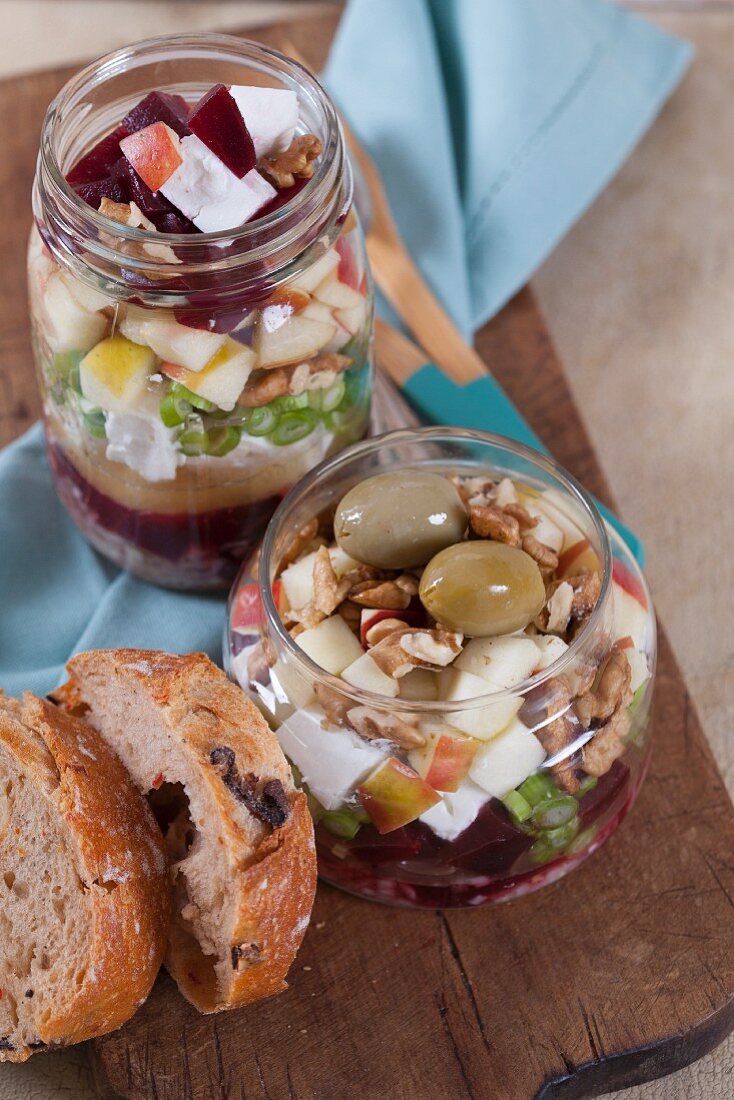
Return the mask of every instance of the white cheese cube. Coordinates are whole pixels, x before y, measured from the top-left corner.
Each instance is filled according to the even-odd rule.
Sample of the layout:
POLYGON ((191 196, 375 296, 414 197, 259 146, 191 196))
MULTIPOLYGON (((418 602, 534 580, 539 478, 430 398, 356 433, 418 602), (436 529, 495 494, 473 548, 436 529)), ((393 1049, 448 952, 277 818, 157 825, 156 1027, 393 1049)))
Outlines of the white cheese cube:
POLYGON ((315 706, 298 711, 286 720, 275 732, 283 751, 301 772, 304 781, 317 800, 328 810, 337 809, 358 784, 370 774, 389 754, 384 747, 379 747, 373 742, 363 741, 354 731, 333 727, 323 728, 324 712, 315 706))
POLYGON ((296 645, 324 670, 338 676, 364 653, 358 640, 341 616, 337 614, 324 620, 316 626, 305 630, 295 638, 296 645))
POLYGON ((357 688, 379 694, 394 697, 398 695, 399 688, 398 681, 384 673, 373 660, 368 653, 363 653, 360 657, 342 671, 341 676, 346 682, 357 688))
POLYGON ((546 758, 546 753, 541 743, 521 721, 515 720, 508 728, 486 745, 479 749, 470 768, 470 778, 493 797, 501 798, 535 772, 546 758))
POLYGON ((470 779, 465 779, 456 792, 446 792, 442 794, 441 800, 420 816, 420 820, 430 827, 436 835, 446 840, 453 840, 472 824, 484 804, 489 801, 490 795, 470 779))
POLYGON ((250 133, 258 159, 287 149, 292 142, 298 120, 298 100, 296 92, 286 89, 231 85, 230 91, 250 133))

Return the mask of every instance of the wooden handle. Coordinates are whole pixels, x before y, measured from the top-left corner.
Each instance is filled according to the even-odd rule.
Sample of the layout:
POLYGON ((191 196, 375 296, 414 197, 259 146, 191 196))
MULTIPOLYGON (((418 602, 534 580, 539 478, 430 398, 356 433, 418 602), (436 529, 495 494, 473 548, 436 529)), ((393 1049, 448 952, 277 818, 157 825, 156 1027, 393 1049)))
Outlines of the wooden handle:
POLYGON ((424 349, 432 362, 457 383, 464 384, 485 376, 488 369, 473 348, 468 345, 438 300, 425 282, 404 248, 369 235, 367 243, 369 257, 377 284, 424 349))

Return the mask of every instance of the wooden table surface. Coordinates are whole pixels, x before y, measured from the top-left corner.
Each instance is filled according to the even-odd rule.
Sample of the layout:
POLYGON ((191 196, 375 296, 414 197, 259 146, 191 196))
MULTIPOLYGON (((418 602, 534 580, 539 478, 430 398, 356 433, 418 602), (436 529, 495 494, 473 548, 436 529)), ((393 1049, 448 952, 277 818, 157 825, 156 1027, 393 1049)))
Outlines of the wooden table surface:
MULTIPOLYGON (((404 915, 375 909, 323 890, 318 904, 348 931, 358 929, 366 912, 379 912, 379 924, 389 937, 397 925, 401 953, 414 951, 416 921, 439 959, 443 1008, 428 1033, 442 1053, 441 1069, 453 1066, 455 1094, 526 1096, 521 1070, 507 1074, 529 1056, 521 1041, 530 1037, 532 1069, 537 1075, 547 1054, 564 1075, 563 1059, 574 1066, 586 1064, 584 1089, 604 1089, 640 1076, 639 1054, 616 1061, 613 1078, 599 1076, 601 1067, 644 1031, 669 1038, 671 1024, 682 1032, 696 1015, 699 1024, 671 1043, 656 1045, 642 1057, 647 1072, 659 1071, 663 1047, 668 1066, 685 1061, 730 1027, 732 979, 732 882, 730 808, 669 653, 663 643, 657 720, 660 745, 650 780, 634 813, 618 837, 568 884, 486 915, 455 913, 443 918, 439 933, 418 914, 405 924, 404 915), (488 983, 486 958, 508 958, 513 966, 488 983), (519 973, 523 984, 521 1003, 510 1004, 519 973), (439 1022, 448 1017, 449 1046, 440 1039, 439 1022), (537 930, 537 943, 525 941, 529 925, 537 930), (581 1013, 571 1004, 583 986, 581 1013), (581 960, 572 951, 580 941, 584 950, 581 960), (543 974, 553 977, 552 989, 544 987, 543 974), (680 824, 671 844, 671 821, 680 824), (599 988, 599 967, 608 986, 599 988)), ((523 294, 480 338, 480 350, 558 457, 601 496, 606 489, 531 299, 523 294)), ((3 182, 14 225, 1 277, 0 344, 2 351, 0 433, 7 440, 36 415, 37 405, 29 367, 24 303, 17 279, 27 221, 26 189, 34 158, 34 143, 16 128, 6 125, 3 182)), ((163 982, 150 1006, 133 1023, 133 1037, 144 1037, 148 1053, 163 1007, 173 1021, 165 1029, 174 1039, 203 1025, 172 1006, 163 982)), ((61 81, 58 72, 0 89, 6 100, 0 118, 10 118, 20 99, 24 119, 33 119, 61 81)), ((337 935, 325 949, 313 932, 308 938, 302 965, 324 970, 323 951, 332 954, 343 938, 337 935)), ((298 970, 287 1001, 272 1002, 278 1015, 308 993, 298 970)), ((370 1082, 388 1088, 400 1080, 406 1096, 416 1095, 405 1076, 386 1078, 371 1066, 370 1082)), ((185 1095, 186 1082, 169 1063, 171 1097, 185 1095)), ((378 1063, 384 1034, 379 1031, 361 1053, 378 1063)), ((433 1062, 415 1082, 439 1095, 433 1062)), ((327 1028, 339 1023, 340 1003, 327 1000, 335 1017, 319 1013, 327 1028)), ((300 1061, 306 1041, 291 1037, 289 1055, 300 1061)), ((284 1079, 275 1077, 269 1094, 286 1095, 284 1079)), ((117 1049, 110 1039, 105 1063, 114 1070, 117 1049)), ((261 1080, 252 1079, 253 1095, 266 1094, 261 1080)), ((352 1067, 338 1065, 348 1082, 353 1084, 352 1067)), ((193 1045, 192 1057, 206 1060, 204 1049, 193 1045)), ((382 967, 377 982, 393 983, 382 967)), ((576 1095, 566 1085, 557 1095, 576 1095)))

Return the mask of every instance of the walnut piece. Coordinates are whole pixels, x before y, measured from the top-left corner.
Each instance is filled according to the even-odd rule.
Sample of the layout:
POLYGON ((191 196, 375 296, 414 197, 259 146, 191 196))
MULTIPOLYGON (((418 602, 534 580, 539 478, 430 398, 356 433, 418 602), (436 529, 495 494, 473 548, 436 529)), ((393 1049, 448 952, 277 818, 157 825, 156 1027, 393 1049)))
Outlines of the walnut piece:
POLYGON ((555 581, 548 586, 546 603, 536 618, 535 625, 544 633, 562 635, 567 630, 571 616, 574 592, 572 586, 566 581, 555 581))
POLYGON ((370 647, 375 646, 390 634, 397 630, 404 631, 406 626, 405 621, 397 618, 387 618, 379 620, 365 632, 365 640, 370 647))
POLYGON ((301 557, 306 550, 317 535, 319 525, 317 517, 312 517, 296 534, 292 539, 282 556, 280 562, 280 569, 281 571, 301 557))
POLYGON ((281 368, 261 371, 255 371, 249 378, 238 400, 238 405, 245 408, 257 408, 268 404, 277 398, 288 394, 291 374, 291 368, 281 368))
POLYGON ((347 714, 348 722, 359 735, 370 740, 388 739, 404 750, 423 747, 426 742, 425 736, 412 724, 401 717, 366 706, 357 706, 350 709, 347 714))
POLYGON ((314 691, 329 724, 344 727, 348 725, 347 716, 348 712, 353 706, 353 701, 343 696, 338 692, 323 684, 316 682, 314 686, 314 691))
POLYGON ((414 668, 421 667, 432 669, 448 665, 461 652, 462 635, 439 629, 428 630, 416 628, 408 628, 400 632, 394 631, 370 649, 370 655, 383 673, 397 679, 405 675, 414 668))
MULTIPOLYGON (((547 706, 547 722, 533 731, 550 757, 568 748, 581 730, 571 707, 571 693, 568 685, 562 677, 556 677, 546 683, 545 690, 550 693, 547 706)), ((570 759, 561 761, 551 767, 551 771, 555 776, 560 786, 569 793, 575 793, 579 786, 574 763, 570 759)))
POLYGON ((549 547, 536 538, 531 534, 525 534, 522 538, 521 547, 538 565, 541 573, 552 573, 557 569, 559 561, 558 555, 549 547))
POLYGON ((630 700, 631 667, 624 650, 615 650, 610 655, 603 668, 595 691, 589 691, 580 696, 575 702, 575 709, 583 728, 588 728, 594 720, 608 720, 624 703, 625 707, 630 700))
POLYGON ((511 502, 504 505, 504 510, 506 514, 516 519, 519 524, 521 534, 525 534, 537 526, 539 522, 538 518, 530 515, 526 508, 518 503, 511 502))
POLYGON ((393 581, 384 581, 364 580, 352 585, 348 593, 351 600, 359 605, 367 608, 383 610, 404 610, 409 606, 411 596, 393 581))
POLYGON ((322 143, 316 135, 306 134, 294 138, 288 149, 273 156, 262 158, 258 166, 260 170, 277 189, 281 190, 294 186, 296 178, 309 179, 313 176, 315 168, 314 160, 322 153, 322 143))
POLYGON ((329 552, 325 546, 321 546, 317 551, 313 568, 314 596, 313 601, 315 608, 326 616, 330 616, 346 594, 346 589, 338 583, 329 552))
POLYGON ((361 624, 361 608, 350 600, 344 600, 337 609, 337 613, 343 618, 346 623, 355 634, 359 635, 361 624))
POLYGON ((604 775, 611 767, 615 760, 622 755, 626 747, 625 740, 630 728, 630 716, 625 706, 615 712, 609 720, 595 735, 587 744, 582 751, 582 761, 583 767, 587 774, 598 778, 604 775))
POLYGON ((518 519, 508 514, 502 509, 492 505, 473 504, 470 508, 469 518, 472 531, 481 538, 489 538, 513 546, 520 546, 520 525, 518 519))

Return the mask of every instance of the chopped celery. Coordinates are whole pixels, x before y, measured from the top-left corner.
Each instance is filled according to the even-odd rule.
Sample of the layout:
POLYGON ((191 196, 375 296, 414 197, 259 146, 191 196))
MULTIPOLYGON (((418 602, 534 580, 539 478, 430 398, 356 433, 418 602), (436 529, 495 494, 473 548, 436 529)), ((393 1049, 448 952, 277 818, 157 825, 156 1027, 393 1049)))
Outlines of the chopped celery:
POLYGON ((318 419, 315 413, 310 408, 304 408, 284 413, 280 418, 272 433, 272 442, 278 446, 285 446, 305 438, 314 430, 318 419))
POLYGON ((194 407, 205 412, 211 412, 217 408, 214 403, 196 394, 180 383, 176 382, 172 382, 170 390, 171 394, 181 398, 188 402, 194 407))
POLYGON ((558 789, 547 773, 536 773, 524 781, 518 788, 518 792, 529 802, 531 806, 536 806, 542 799, 552 797, 558 793, 558 789))
POLYGON ((160 417, 164 425, 168 427, 175 427, 185 422, 186 418, 192 411, 192 406, 190 402, 184 398, 170 391, 161 401, 159 411, 160 417))
POLYGON ((325 812, 319 822, 332 834, 343 839, 354 839, 362 824, 355 814, 344 806, 338 810, 325 812))
POLYGON ((246 428, 249 435, 257 437, 268 435, 273 429, 277 422, 277 412, 271 407, 267 405, 252 409, 246 428))
POLYGON ((574 797, 568 795, 552 798, 544 799, 535 806, 532 815, 533 824, 544 830, 554 830, 567 824, 576 816, 578 809, 578 802, 574 797))
POLYGON ((221 457, 229 453, 239 444, 241 436, 241 430, 235 427, 215 427, 208 431, 207 438, 206 453, 212 456, 221 457))
POLYGON ((533 811, 531 804, 516 790, 512 790, 501 799, 507 810, 517 822, 521 823, 527 820, 531 815, 533 811))

